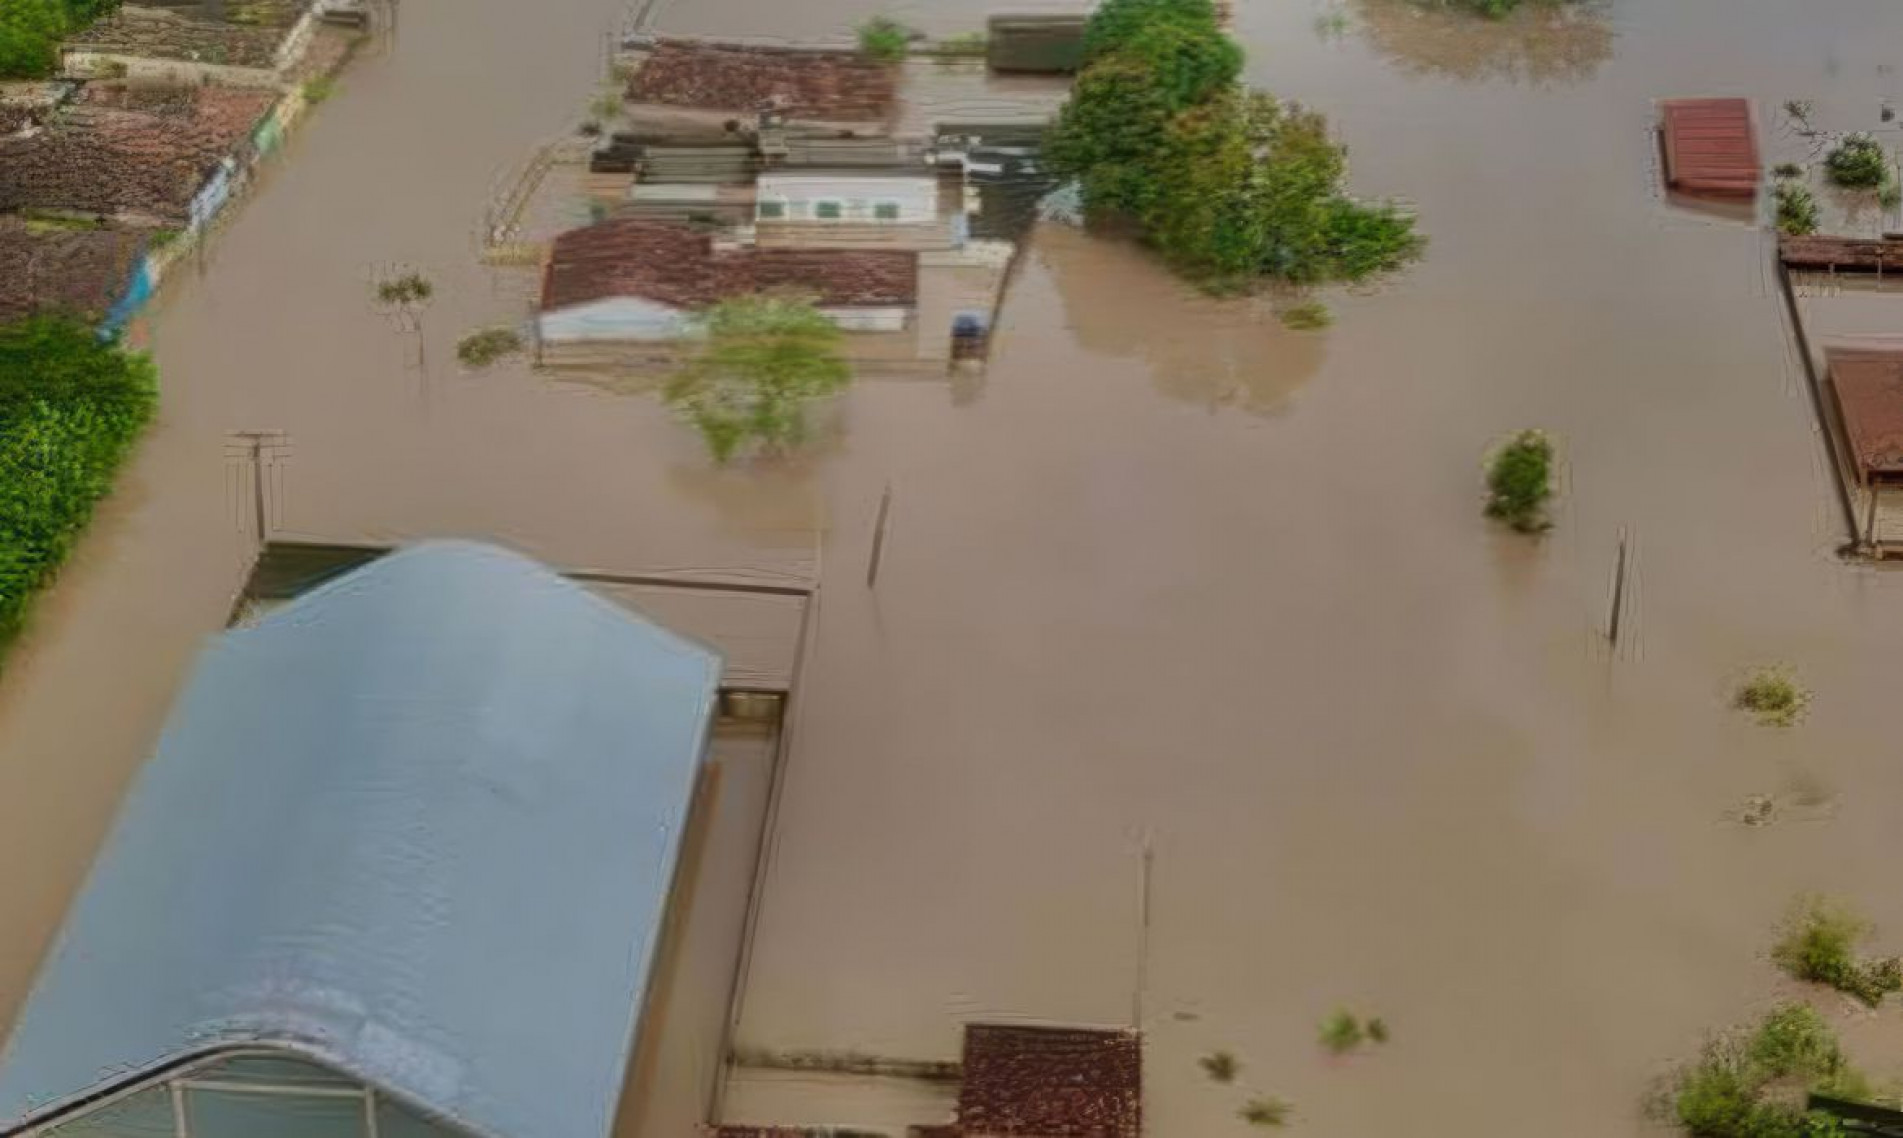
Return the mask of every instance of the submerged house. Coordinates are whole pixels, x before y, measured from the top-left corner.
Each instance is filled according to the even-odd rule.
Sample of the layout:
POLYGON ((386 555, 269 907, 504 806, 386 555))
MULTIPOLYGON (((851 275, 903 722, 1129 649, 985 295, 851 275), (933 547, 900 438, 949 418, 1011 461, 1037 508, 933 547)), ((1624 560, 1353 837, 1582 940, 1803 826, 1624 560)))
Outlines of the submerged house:
POLYGON ((681 995, 673 978, 682 915, 745 906, 746 896, 695 894, 710 780, 704 760, 722 664, 717 656, 523 557, 469 543, 426 543, 378 559, 220 636, 202 655, 156 750, 131 790, 0 1057, 0 1128, 11 1134, 122 1138, 606 1138, 628 1084, 704 1102, 708 1087, 638 1076, 657 1052, 722 1045, 704 1036, 669 1036, 681 995))
POLYGON ((789 47, 734 44, 677 38, 644 39, 627 62, 633 70, 625 90, 625 116, 632 129, 645 134, 688 137, 728 136, 756 131, 764 116, 770 116, 778 129, 792 135, 868 136, 889 133, 898 110, 898 84, 895 69, 856 52, 789 47))
POLYGON ((537 322, 540 339, 549 345, 585 341, 670 341, 691 332, 694 311, 728 298, 777 289, 796 289, 812 294, 823 314, 848 331, 904 331, 919 296, 917 256, 911 252, 808 249, 768 249, 718 242, 713 235, 683 224, 625 216, 564 233, 555 241, 545 270, 537 322))
POLYGON ((922 166, 913 168, 840 170, 778 169, 760 173, 755 190, 755 241, 763 248, 950 249, 963 242, 962 184, 955 181, 945 186, 936 172, 922 166))

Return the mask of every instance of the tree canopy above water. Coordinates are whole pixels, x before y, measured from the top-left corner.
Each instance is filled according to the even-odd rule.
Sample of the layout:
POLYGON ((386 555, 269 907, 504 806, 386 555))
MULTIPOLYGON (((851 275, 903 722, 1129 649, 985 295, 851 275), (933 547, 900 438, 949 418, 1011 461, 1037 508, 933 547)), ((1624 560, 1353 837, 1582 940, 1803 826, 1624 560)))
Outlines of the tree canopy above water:
POLYGON ((1361 279, 1397 268, 1418 255, 1423 245, 1410 217, 1390 205, 1368 205, 1345 195, 1345 150, 1329 136, 1323 116, 1239 85, 1244 54, 1220 29, 1211 0, 1108 0, 1092 16, 1086 31, 1086 64, 1052 134, 1047 154, 1057 172, 1078 182, 1087 212, 1134 222, 1149 243, 1186 275, 1217 289, 1239 288, 1264 277, 1300 284, 1361 279))

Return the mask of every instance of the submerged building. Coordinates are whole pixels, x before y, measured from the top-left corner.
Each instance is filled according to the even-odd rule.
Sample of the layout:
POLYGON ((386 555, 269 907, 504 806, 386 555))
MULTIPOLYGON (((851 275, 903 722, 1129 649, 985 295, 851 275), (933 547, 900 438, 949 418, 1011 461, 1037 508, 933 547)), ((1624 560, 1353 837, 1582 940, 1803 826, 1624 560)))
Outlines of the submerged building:
POLYGON ((6 1133, 106 1138, 605 1138, 618 1116, 699 1119, 721 1059, 728 991, 680 993, 682 929, 712 918, 736 924, 747 888, 706 888, 702 866, 723 856, 705 818, 718 795, 706 760, 722 671, 718 655, 527 559, 489 546, 433 542, 381 557, 221 635, 202 655, 155 752, 131 790, 0 1058, 0 1126, 6 1133), (624 1097, 624 1084, 681 1101, 662 1111, 624 1097), (682 1008, 707 1007, 706 1023, 687 1023, 682 1008))

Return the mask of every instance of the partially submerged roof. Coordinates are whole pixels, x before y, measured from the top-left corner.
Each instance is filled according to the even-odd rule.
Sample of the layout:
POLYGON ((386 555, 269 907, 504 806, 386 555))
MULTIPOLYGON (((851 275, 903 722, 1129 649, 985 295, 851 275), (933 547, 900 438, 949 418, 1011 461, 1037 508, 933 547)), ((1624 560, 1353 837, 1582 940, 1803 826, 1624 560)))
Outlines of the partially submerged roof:
POLYGON ((0 1061, 0 1126, 12 1126, 195 1054, 241 1045, 280 1047, 318 1061, 486 1138, 603 1138, 611 1126, 702 755, 720 664, 715 656, 515 554, 463 542, 410 547, 336 579, 245 628, 224 633, 206 650, 55 943, 0 1061))
POLYGON ((1890 480, 1903 479, 1903 345, 1879 347, 1834 347, 1826 349, 1828 372, 1854 460, 1862 476, 1890 480))
POLYGON ((728 44, 666 38, 657 40, 648 56, 628 82, 627 96, 632 102, 753 114, 772 104, 788 118, 840 122, 884 122, 896 106, 897 82, 895 69, 854 52, 728 44))
POLYGON ((1742 98, 1667 99, 1660 104, 1667 179, 1670 187, 1687 193, 1753 197, 1762 178, 1749 101, 1742 98))
POLYGON ((962 1085, 957 1123, 965 1135, 1028 1138, 1136 1138, 1140 1131, 1141 1040, 1133 1031, 1016 1025, 968 1024, 965 1029, 962 1085))
POLYGON ((0 217, 0 321, 12 320, 40 310, 66 311, 93 322, 102 319, 128 288, 131 277, 148 240, 144 232, 119 228, 77 228, 31 222, 15 217, 0 217))
POLYGON ((246 142, 250 132, 277 99, 274 92, 209 85, 150 90, 94 84, 80 102, 59 111, 45 127, 27 137, 0 141, 0 210, 56 210, 102 215, 137 214, 170 224, 184 224, 190 204, 216 165, 246 142))
POLYGON ((222 3, 169 0, 161 6, 126 5, 71 36, 67 49, 255 68, 274 67, 278 51, 296 24, 312 6, 314 0, 226 0, 222 3))
POLYGON ((697 308, 731 297, 772 289, 791 288, 809 291, 826 307, 886 307, 912 304, 917 298, 917 261, 910 252, 739 248, 715 250, 712 236, 681 224, 635 217, 611 219, 562 234, 554 243, 543 286, 541 308, 546 311, 613 297, 638 297, 681 308, 697 308))

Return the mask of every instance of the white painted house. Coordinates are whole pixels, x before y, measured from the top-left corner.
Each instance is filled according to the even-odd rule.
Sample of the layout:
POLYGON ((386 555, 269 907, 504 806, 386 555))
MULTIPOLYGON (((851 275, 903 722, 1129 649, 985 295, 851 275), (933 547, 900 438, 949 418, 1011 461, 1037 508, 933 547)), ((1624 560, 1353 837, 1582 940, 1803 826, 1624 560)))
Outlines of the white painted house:
POLYGON ((726 298, 788 288, 812 295, 822 313, 848 331, 903 332, 912 318, 918 295, 917 255, 899 250, 787 249, 717 246, 710 235, 675 221, 623 216, 566 233, 556 239, 545 271, 536 329, 543 344, 666 341, 691 333, 693 313, 726 298))
POLYGON ((847 224, 929 224, 939 220, 939 182, 935 173, 876 173, 868 172, 768 171, 757 177, 756 219, 760 221, 790 221, 847 224))

